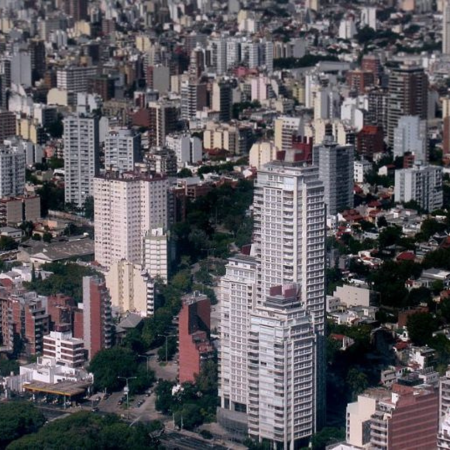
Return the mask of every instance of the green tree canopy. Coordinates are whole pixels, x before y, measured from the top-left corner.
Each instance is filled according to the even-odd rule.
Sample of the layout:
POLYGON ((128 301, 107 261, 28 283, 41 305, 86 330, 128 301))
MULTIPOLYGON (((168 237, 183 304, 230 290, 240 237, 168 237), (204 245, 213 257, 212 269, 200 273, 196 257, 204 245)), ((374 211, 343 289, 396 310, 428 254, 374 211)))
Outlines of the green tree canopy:
POLYGON ((110 392, 120 390, 125 384, 125 380, 118 377, 138 377, 130 381, 129 385, 130 389, 130 393, 141 392, 150 387, 154 379, 154 373, 150 371, 147 377, 146 364, 139 364, 137 355, 127 348, 119 347, 111 347, 113 348, 103 350, 97 353, 92 360, 89 366, 89 370, 94 374, 94 387, 99 390, 106 390, 110 392))
POLYGON ((0 403, 0 448, 4 448, 11 442, 27 434, 34 433, 38 431, 42 427, 45 422, 45 418, 41 412, 33 405, 29 403, 0 403))
POLYGON ((73 263, 50 263, 43 266, 44 269, 54 273, 45 279, 39 279, 29 282, 24 282, 24 287, 29 290, 35 291, 41 295, 52 295, 60 293, 73 298, 78 302, 82 302, 82 280, 84 276, 98 275, 99 273, 90 268, 73 263))
POLYGON ((38 433, 26 436, 10 444, 7 450, 45 450, 49 449, 68 450, 76 449, 91 450, 156 450, 162 448, 157 439, 152 438, 152 425, 144 425, 139 423, 131 427, 126 423, 122 422, 117 416, 111 415, 103 416, 87 412, 81 411, 59 420, 52 422, 40 429, 38 433))
POLYGON ((431 314, 424 312, 420 312, 409 316, 407 320, 407 327, 409 336, 412 342, 416 345, 422 346, 428 344, 432 338, 433 332, 437 331, 438 327, 437 322, 431 314))
POLYGON ((0 251, 7 251, 14 250, 18 248, 18 244, 12 237, 6 236, 1 236, 0 239, 0 251))

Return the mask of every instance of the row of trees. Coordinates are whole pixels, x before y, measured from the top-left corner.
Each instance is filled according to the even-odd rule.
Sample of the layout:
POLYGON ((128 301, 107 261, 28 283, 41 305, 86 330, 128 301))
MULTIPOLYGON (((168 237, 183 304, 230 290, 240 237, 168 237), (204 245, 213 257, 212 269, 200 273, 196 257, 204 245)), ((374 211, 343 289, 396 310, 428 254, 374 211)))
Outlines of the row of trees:
POLYGON ((147 424, 138 423, 132 427, 122 421, 115 415, 102 416, 83 411, 76 413, 43 426, 46 418, 31 404, 10 404, 0 405, 0 421, 2 433, 0 433, 0 447, 10 450, 78 449, 89 450, 142 450, 158 450, 163 448, 159 441, 159 437, 163 431, 163 425, 158 421, 147 424))
POLYGON ((74 263, 62 263, 56 262, 43 265, 43 269, 53 273, 47 279, 35 278, 30 282, 24 282, 24 287, 29 290, 38 292, 38 294, 47 296, 50 295, 61 294, 69 296, 78 302, 82 302, 82 280, 84 276, 100 275, 96 271, 88 267, 81 266, 74 263))

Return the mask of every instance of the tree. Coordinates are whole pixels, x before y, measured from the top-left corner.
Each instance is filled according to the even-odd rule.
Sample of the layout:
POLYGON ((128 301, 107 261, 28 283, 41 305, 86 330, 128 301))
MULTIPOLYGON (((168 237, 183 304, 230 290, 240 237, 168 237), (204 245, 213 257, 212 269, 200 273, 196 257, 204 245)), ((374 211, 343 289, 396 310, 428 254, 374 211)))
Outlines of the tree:
POLYGON ((45 217, 48 213, 49 210, 55 210, 64 211, 64 188, 56 186, 56 185, 50 182, 44 182, 42 186, 35 192, 41 197, 41 202, 42 216, 45 217))
POLYGON ((437 322, 430 313, 423 312, 419 312, 409 316, 407 320, 407 326, 409 337, 414 344, 420 346, 426 345, 430 342, 433 333, 438 329, 437 322))
POLYGON ((93 196, 87 196, 85 200, 83 207, 84 215, 87 219, 92 220, 94 219, 94 200, 93 196))
POLYGON ((155 406, 156 410, 164 414, 168 414, 172 412, 172 407, 173 409, 174 402, 172 394, 172 390, 175 384, 173 382, 165 380, 160 380, 155 390, 156 398, 155 406))
POLYGON ((51 233, 47 232, 46 231, 43 235, 42 240, 47 243, 50 243, 51 242, 53 237, 51 233))
POLYGON ((191 170, 187 168, 183 168, 177 173, 177 177, 180 178, 188 178, 193 176, 193 174, 191 170))
POLYGON ((19 226, 20 229, 22 229, 25 235, 24 237, 26 238, 30 238, 32 234, 34 229, 34 225, 32 221, 23 221, 19 226))
POLYGON ((380 216, 377 220, 377 226, 378 228, 387 227, 388 225, 387 221, 385 217, 386 216, 380 216))
POLYGON ((396 226, 391 226, 386 228, 385 228, 380 232, 379 237, 379 245, 381 249, 397 244, 403 233, 401 228, 396 226))
POLYGON ((359 370, 355 368, 351 368, 348 372, 346 382, 349 388, 351 395, 351 399, 354 401, 358 398, 356 397, 369 387, 367 375, 359 370))
POLYGON ((94 388, 98 390, 106 390, 110 392, 119 390, 124 385, 125 381, 116 377, 127 377, 136 375, 137 365, 136 355, 127 349, 119 347, 112 347, 112 348, 99 351, 92 360, 89 366, 89 371, 94 374, 94 388))
POLYGON ((175 421, 176 425, 183 428, 183 429, 192 430, 203 423, 203 418, 201 412, 201 408, 196 404, 191 403, 187 403, 179 410, 175 414, 175 421))
POLYGON ((34 233, 32 236, 32 240, 39 241, 43 240, 42 239, 41 235, 37 233, 34 233))
POLYGON ((450 249, 443 248, 427 253, 422 263, 423 269, 436 268, 440 268, 446 270, 450 270, 450 249))
POLYGON ((175 337, 170 337, 165 340, 165 341, 164 345, 158 349, 158 357, 159 361, 166 361, 166 358, 169 362, 170 361, 176 353, 178 348, 177 345, 175 337))
POLYGON ((57 262, 57 263, 44 264, 43 268, 53 274, 45 279, 36 279, 30 282, 24 282, 24 287, 31 291, 35 291, 40 295, 52 295, 60 293, 73 298, 77 301, 82 301, 82 280, 84 276, 100 275, 100 274, 91 268, 72 263, 68 263, 66 264, 57 262))
POLYGON ((31 450, 64 449, 101 450, 113 449, 118 450, 153 450, 162 449, 155 430, 151 422, 148 426, 138 423, 132 427, 120 420, 118 416, 112 415, 103 416, 84 411, 80 411, 59 420, 50 423, 40 429, 38 433, 26 436, 14 442, 8 446, 8 450, 31 450))
POLYGON ((445 231, 446 227, 445 223, 441 223, 436 220, 432 218, 427 218, 422 222, 421 227, 421 231, 427 240, 432 236, 437 233, 439 233, 445 231))
POLYGON ((20 365, 17 360, 2 359, 1 361, 0 359, 0 374, 3 376, 7 376, 12 373, 16 375, 18 374, 20 369, 20 365))
POLYGON ((325 427, 319 432, 313 435, 311 442, 313 450, 325 450, 328 445, 339 442, 345 440, 345 430, 340 428, 329 427, 325 427))
POLYGON ((430 290, 425 287, 419 287, 421 288, 411 289, 408 295, 408 306, 416 306, 420 304, 421 303, 427 303, 431 302, 432 299, 430 290))
POLYGON ((129 383, 130 393, 144 392, 154 382, 154 373, 149 371, 147 375, 146 363, 140 364, 135 353, 126 348, 120 347, 112 347, 112 348, 99 351, 94 357, 89 365, 89 369, 94 375, 94 387, 99 390, 116 391, 124 386, 125 380, 117 377, 126 377, 135 376, 138 377, 129 383))
POLYGON ((63 134, 64 128, 63 124, 62 115, 58 115, 58 118, 53 122, 47 126, 47 131, 50 135, 51 137, 56 138, 61 138, 63 134))
POLYGON ((42 427, 45 422, 45 418, 41 412, 33 405, 29 403, 0 403, 0 448, 4 448, 11 442, 27 434, 37 432, 41 426, 42 427))
POLYGON ((49 167, 54 170, 57 169, 64 168, 64 160, 60 158, 58 158, 54 156, 47 161, 49 167))
POLYGON ((6 236, 1 236, 0 239, 0 251, 9 251, 14 250, 18 248, 18 244, 12 237, 6 236))
POLYGON ((209 359, 202 365, 200 373, 195 377, 195 383, 200 392, 204 394, 216 394, 218 386, 218 368, 217 364, 213 359, 209 359))

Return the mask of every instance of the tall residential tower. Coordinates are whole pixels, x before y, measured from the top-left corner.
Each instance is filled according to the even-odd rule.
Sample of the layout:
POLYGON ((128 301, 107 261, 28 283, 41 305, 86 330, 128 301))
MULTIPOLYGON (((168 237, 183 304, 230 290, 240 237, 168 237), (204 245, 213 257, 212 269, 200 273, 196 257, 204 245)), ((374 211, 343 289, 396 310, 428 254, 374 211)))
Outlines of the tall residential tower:
POLYGON ((268 440, 281 448, 290 449, 313 434, 322 420, 324 410, 325 378, 324 342, 325 324, 325 236, 326 222, 323 184, 319 179, 318 167, 304 167, 291 163, 273 162, 263 167, 258 173, 253 207, 255 224, 253 249, 254 257, 231 258, 221 284, 222 305, 220 373, 221 421, 225 426, 243 431, 247 427, 249 435, 258 440, 268 440))

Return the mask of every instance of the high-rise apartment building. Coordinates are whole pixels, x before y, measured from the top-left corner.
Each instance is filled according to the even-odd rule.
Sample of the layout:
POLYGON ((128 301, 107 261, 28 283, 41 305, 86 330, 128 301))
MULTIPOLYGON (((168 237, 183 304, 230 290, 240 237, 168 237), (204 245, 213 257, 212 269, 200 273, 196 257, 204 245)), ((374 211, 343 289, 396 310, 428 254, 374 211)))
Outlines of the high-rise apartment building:
POLYGON ((219 394, 220 400, 219 421, 227 428, 237 430, 244 436, 247 432, 247 413, 249 393, 248 384, 248 357, 247 353, 250 323, 250 314, 256 305, 256 290, 257 262, 252 256, 236 255, 228 260, 226 268, 226 274, 222 277, 220 286, 221 304, 221 332, 219 386, 219 394))
POLYGON ((178 169, 182 169, 187 164, 195 164, 202 161, 203 153, 202 148, 203 150, 202 140, 196 136, 192 136, 186 132, 182 134, 171 134, 166 137, 166 146, 174 152, 176 156, 178 169))
POLYGON ((57 71, 57 88, 64 91, 79 93, 88 92, 89 83, 89 79, 97 75, 97 66, 68 66, 57 71))
POLYGON ((111 301, 109 293, 104 282, 100 278, 90 277, 83 277, 83 336, 84 346, 88 353, 89 360, 92 360, 96 353, 111 346, 112 328, 111 301))
POLYGON ((67 14, 73 17, 74 21, 88 20, 88 0, 64 0, 63 4, 66 14, 67 14))
POLYGON ((418 116, 421 120, 426 120, 428 115, 428 78, 423 68, 416 66, 401 66, 403 67, 393 69, 389 75, 387 119, 387 134, 389 147, 393 147, 394 141, 394 132, 402 116, 418 116))
POLYGON ((302 122, 301 118, 284 116, 275 120, 274 129, 274 139, 275 145, 279 150, 284 151, 289 151, 292 147, 292 140, 294 136, 301 134, 302 128, 302 122))
POLYGON ((110 293, 112 306, 117 308, 122 312, 128 311, 150 316, 154 314, 154 282, 145 269, 141 265, 133 264, 123 259, 112 264, 105 277, 107 287, 110 293))
POLYGON ((427 211, 431 212, 442 207, 443 203, 443 180, 442 167, 423 164, 416 162, 412 168, 397 170, 395 173, 395 190, 394 194, 396 202, 408 202, 412 200, 418 203, 420 207, 427 211))
POLYGON ((301 286, 300 298, 302 304, 314 318, 316 332, 323 335, 325 327, 325 249, 324 245, 326 224, 324 189, 323 183, 320 181, 318 168, 314 166, 300 167, 293 164, 275 162, 264 167, 258 174, 254 199, 254 237, 255 255, 259 263, 257 304, 261 304, 269 293, 271 287, 295 283, 301 286))
POLYGON ((22 49, 12 55, 11 60, 11 83, 15 84, 19 86, 22 85, 25 87, 32 87, 32 77, 31 60, 31 56, 29 52, 22 49))
POLYGON ((207 87, 206 83, 203 83, 196 80, 189 79, 182 81, 181 87, 181 119, 186 120, 195 118, 198 111, 202 111, 207 105, 207 87))
POLYGON ((32 80, 34 82, 39 80, 43 78, 46 70, 46 58, 45 41, 37 39, 30 39, 30 56, 31 60, 32 80))
POLYGON ((209 46, 211 57, 211 66, 216 74, 217 75, 223 75, 227 70, 227 38, 222 37, 211 39, 209 46))
POLYGON ((447 158, 450 156, 450 96, 446 96, 441 99, 442 101, 442 108, 443 130, 443 156, 447 158))
POLYGON ((96 261, 102 266, 109 268, 114 262, 124 259, 135 264, 143 264, 144 258, 144 238, 151 229, 161 227, 167 227, 168 217, 168 207, 167 202, 168 182, 167 178, 160 176, 150 176, 143 173, 129 173, 121 174, 108 172, 103 176, 94 178, 94 201, 95 209, 94 220, 96 232, 95 239, 95 253, 96 261))
POLYGON ((65 199, 66 203, 73 203, 79 207, 83 206, 86 198, 93 195, 93 179, 97 175, 99 168, 99 123, 98 118, 80 115, 69 116, 64 119, 64 133, 63 137, 64 143, 65 190, 65 199))
POLYGON ((233 100, 232 87, 231 83, 227 80, 220 80, 213 83, 212 96, 212 110, 219 113, 219 122, 229 122, 232 118, 232 108, 233 100))
POLYGON ((353 207, 353 203, 354 147, 350 145, 342 146, 337 145, 332 138, 327 136, 323 143, 313 147, 313 162, 319 169, 319 179, 324 183, 325 200, 328 215, 334 215, 344 208, 353 207))
POLYGON ((241 153, 240 130, 237 125, 227 124, 223 124, 215 122, 208 122, 204 131, 203 138, 203 142, 205 150, 226 150, 232 155, 237 155, 241 153))
POLYGON ((443 12, 442 33, 442 53, 445 55, 450 55, 450 1, 446 0, 444 2, 443 12))
POLYGON ((450 413, 446 413, 446 414, 442 419, 441 417, 441 422, 439 427, 439 431, 437 439, 437 450, 450 450, 450 413))
POLYGON ((404 116, 400 118, 397 126, 394 131, 394 144, 393 149, 394 157, 401 157, 408 152, 413 153, 415 161, 428 162, 428 151, 427 120, 422 120, 417 116, 404 116))
POLYGON ((149 107, 150 112, 149 143, 150 147, 157 146, 155 147, 160 147, 164 145, 166 136, 171 133, 177 130, 178 118, 178 109, 174 103, 166 100, 162 100, 157 102, 150 102, 149 107))
POLYGON ((106 137, 105 146, 105 167, 107 171, 114 168, 120 171, 133 171, 135 163, 142 161, 140 143, 140 135, 137 133, 129 129, 117 128, 110 128, 109 132, 106 137))
POLYGON ((301 167, 299 163, 271 162, 258 172, 254 202, 254 258, 242 257, 229 259, 226 273, 221 282, 222 308, 221 325, 220 384, 221 409, 219 413, 220 423, 243 433, 248 429, 249 435, 258 440, 268 440, 280 448, 293 448, 312 435, 323 419, 325 370, 324 353, 325 303, 325 211, 323 183, 319 179, 318 167, 312 166, 301 167))
POLYGON ((159 277, 166 284, 168 280, 169 256, 169 239, 168 232, 162 226, 157 228, 153 228, 146 233, 144 240, 144 268, 152 278, 159 277))
POLYGON ((6 147, 2 145, 0 147, 0 198, 12 196, 19 196, 24 194, 25 180, 26 156, 25 151, 18 148, 6 147))
POLYGON ((14 113, 10 111, 2 110, 0 113, 0 144, 2 144, 5 139, 12 137, 16 135, 16 117, 14 113))
POLYGON ((439 415, 442 419, 450 410, 450 367, 448 367, 445 376, 440 378, 439 387, 439 402, 440 400, 439 409, 439 415))
POLYGON ((34 292, 27 292, 22 294, 15 294, 11 296, 11 310, 9 313, 12 320, 12 326, 13 334, 21 339, 24 344, 24 353, 28 356, 42 353, 43 349, 43 338, 49 331, 50 323, 49 316, 46 310, 47 302, 47 297, 38 295, 34 292))
POLYGON ((265 297, 264 307, 258 309, 251 313, 247 355, 248 361, 248 434, 261 441, 266 440, 273 442, 274 448, 294 449, 301 441, 310 437, 316 426, 315 372, 316 352, 312 318, 298 300, 298 286, 294 284, 270 288, 270 294, 265 297))

